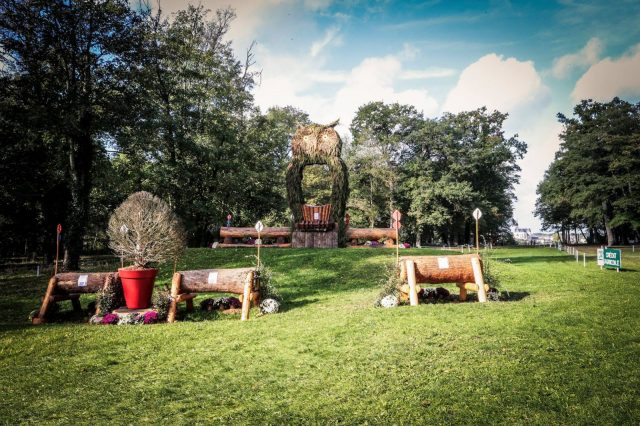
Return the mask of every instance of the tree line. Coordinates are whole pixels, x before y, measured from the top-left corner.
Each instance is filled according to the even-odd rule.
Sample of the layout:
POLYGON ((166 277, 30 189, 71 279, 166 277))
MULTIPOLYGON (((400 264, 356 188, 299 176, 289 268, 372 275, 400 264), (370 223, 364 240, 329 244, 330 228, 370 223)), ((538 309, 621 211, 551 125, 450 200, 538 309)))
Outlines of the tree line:
MULTIPOLYGON (((248 225, 260 219, 274 225, 289 225, 284 179, 289 156, 289 143, 297 125, 311 123, 307 114, 291 106, 272 108, 263 112, 254 103, 252 91, 259 78, 251 48, 239 58, 226 37, 235 15, 231 8, 209 12, 201 6, 190 6, 169 17, 142 4, 131 7, 127 0, 25 0, 0 0, 0 136, 3 148, 0 154, 0 225, 3 255, 53 253, 56 223, 64 224, 64 268, 76 269, 81 252, 104 246, 106 222, 111 211, 132 192, 145 189, 165 199, 184 221, 190 245, 203 246, 213 241, 228 212, 233 215, 233 225, 248 225)), ((483 212, 483 235, 494 240, 507 238, 519 168, 516 163, 526 153, 526 144, 515 136, 505 137, 502 127, 507 114, 481 109, 429 119, 410 106, 375 102, 363 105, 356 113, 343 154, 349 167, 351 193, 348 208, 353 226, 389 226, 391 210, 398 208, 405 213, 404 236, 427 243, 461 243, 473 241, 471 211, 478 206, 483 212)), ((327 191, 326 171, 320 166, 306 170, 304 185, 310 202, 319 201, 327 191)))
POLYGON ((558 118, 564 127, 560 135, 561 145, 537 190, 536 215, 541 218, 544 228, 558 231, 563 242, 569 242, 572 234, 574 241, 581 235, 590 243, 623 244, 639 240, 640 220, 640 103, 634 104, 616 98, 607 103, 584 100, 574 107, 572 118, 558 113, 558 118))

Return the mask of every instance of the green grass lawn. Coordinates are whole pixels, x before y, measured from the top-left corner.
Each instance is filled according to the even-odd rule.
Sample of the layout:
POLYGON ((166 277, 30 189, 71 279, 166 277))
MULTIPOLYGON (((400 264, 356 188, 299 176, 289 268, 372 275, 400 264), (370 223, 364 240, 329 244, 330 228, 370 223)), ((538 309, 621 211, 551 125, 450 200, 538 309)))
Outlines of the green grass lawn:
MULTIPOLYGON (((263 249, 263 261, 274 270, 274 280, 285 301, 281 314, 260 317, 254 308, 250 321, 240 323, 238 316, 191 314, 178 323, 147 326, 92 326, 74 321, 32 327, 26 318, 42 296, 48 279, 16 275, 0 277, 0 422, 8 424, 24 423, 124 424, 169 422, 180 424, 204 423, 279 424, 301 423, 394 424, 638 424, 640 420, 640 253, 623 253, 624 272, 599 270, 592 255, 586 268, 565 253, 549 248, 495 249, 490 267, 513 298, 508 302, 427 304, 386 310, 373 307, 385 263, 394 261, 393 249, 349 249, 321 250, 263 249)), ((178 269, 251 266, 251 249, 191 249, 178 269)), ((172 269, 164 266, 157 285, 169 284, 172 269)), ((411 249, 402 254, 432 254, 436 251, 411 249)), ((66 301, 61 309, 72 309, 66 301)))

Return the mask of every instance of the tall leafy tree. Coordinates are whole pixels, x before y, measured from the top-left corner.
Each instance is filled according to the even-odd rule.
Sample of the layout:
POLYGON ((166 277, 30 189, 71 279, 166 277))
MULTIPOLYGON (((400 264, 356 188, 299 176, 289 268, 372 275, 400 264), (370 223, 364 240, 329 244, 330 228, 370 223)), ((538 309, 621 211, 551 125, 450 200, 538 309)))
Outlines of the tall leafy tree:
POLYGON ((640 226, 640 197, 639 193, 640 155, 640 104, 634 104, 615 98, 606 104, 585 99, 577 105, 571 118, 558 113, 558 119, 565 126, 560 136, 562 143, 554 161, 539 186, 536 214, 542 219, 545 226, 564 230, 569 222, 575 228, 587 227, 592 240, 602 229, 609 245, 625 242, 631 238, 637 239, 640 226))
POLYGON ((54 141, 56 148, 66 160, 64 168, 68 201, 65 211, 65 245, 64 268, 76 270, 89 217, 89 204, 96 151, 103 142, 101 137, 112 129, 119 118, 128 114, 122 109, 130 105, 126 82, 122 78, 129 65, 128 58, 135 46, 138 15, 131 10, 126 0, 28 0, 24 1, 0 0, 0 50, 3 75, 13 78, 30 116, 29 122, 35 124, 39 138, 54 141))
POLYGON ((415 219, 419 231, 429 240, 438 235, 446 242, 465 243, 471 241, 473 222, 471 212, 477 207, 483 211, 483 228, 489 236, 495 239, 506 232, 513 212, 514 186, 518 181, 520 169, 516 162, 526 153, 526 144, 515 136, 505 137, 502 127, 507 115, 496 111, 489 113, 485 107, 477 110, 452 114, 445 114, 438 120, 429 120, 411 139, 403 171, 403 179, 408 209, 415 219))
POLYGON ((235 16, 231 9, 218 10, 213 15, 201 6, 190 6, 177 12, 171 21, 160 12, 146 20, 144 49, 140 53, 140 65, 135 81, 144 99, 138 120, 129 128, 124 128, 116 137, 116 143, 124 157, 118 165, 145 165, 137 171, 135 180, 143 187, 165 198, 179 213, 186 222, 192 244, 203 243, 212 227, 229 211, 237 211, 236 200, 248 191, 244 174, 248 170, 252 147, 244 139, 251 136, 246 124, 254 113, 250 90, 254 83, 254 74, 250 69, 253 61, 250 51, 243 62, 235 58, 230 42, 224 38, 235 16))
POLYGON ((408 137, 422 125, 422 115, 412 106, 395 103, 371 102, 360 107, 356 113, 350 128, 353 138, 352 142, 346 152, 347 162, 351 178, 350 187, 351 193, 348 208, 352 217, 352 223, 369 226, 389 226, 391 212, 398 207, 398 174, 402 153, 407 147, 408 137))

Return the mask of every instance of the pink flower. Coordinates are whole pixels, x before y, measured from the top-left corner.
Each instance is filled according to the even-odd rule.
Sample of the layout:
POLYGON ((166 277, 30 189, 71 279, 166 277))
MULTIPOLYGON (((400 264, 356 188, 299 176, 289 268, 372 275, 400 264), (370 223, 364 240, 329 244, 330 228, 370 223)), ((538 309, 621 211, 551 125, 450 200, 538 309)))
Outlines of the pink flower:
POLYGON ((103 316, 101 323, 107 325, 113 325, 118 323, 119 319, 118 315, 110 313, 109 313, 103 316))
POLYGON ((144 314, 143 324, 153 324, 157 322, 158 320, 158 316, 157 312, 153 311, 149 311, 144 314))

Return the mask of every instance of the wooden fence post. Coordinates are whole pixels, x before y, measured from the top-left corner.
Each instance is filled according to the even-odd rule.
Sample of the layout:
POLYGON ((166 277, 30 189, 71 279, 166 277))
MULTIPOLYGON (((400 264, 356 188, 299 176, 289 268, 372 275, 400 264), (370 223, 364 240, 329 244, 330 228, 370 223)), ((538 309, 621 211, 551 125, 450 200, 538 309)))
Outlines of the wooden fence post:
POLYGON ((249 272, 246 277, 244 286, 242 306, 241 319, 243 322, 249 318, 249 313, 251 301, 251 295, 253 283, 253 276, 254 272, 249 272))
POLYGON ((171 297, 171 301, 168 314, 167 321, 169 323, 174 323, 177 311, 178 297, 179 297, 181 282, 181 274, 176 272, 172 278, 171 297))
POLYGON ((478 300, 483 303, 487 301, 486 291, 485 291, 483 275, 482 274, 482 269, 479 260, 476 256, 471 259, 474 276, 475 282, 478 287, 478 300))
POLYGON ((410 306, 418 306, 418 297, 416 289, 416 279, 415 264, 413 260, 406 260, 407 277, 409 286, 409 290, 410 306))
POLYGON ((50 278, 46 292, 40 309, 37 317, 32 318, 32 324, 41 324, 45 322, 45 316, 48 309, 51 297, 54 291, 57 284, 57 279, 54 274, 54 276, 50 278))

